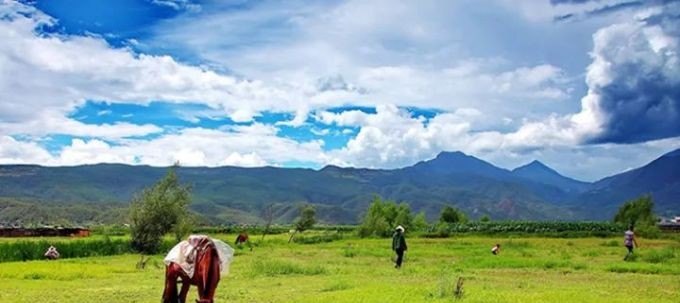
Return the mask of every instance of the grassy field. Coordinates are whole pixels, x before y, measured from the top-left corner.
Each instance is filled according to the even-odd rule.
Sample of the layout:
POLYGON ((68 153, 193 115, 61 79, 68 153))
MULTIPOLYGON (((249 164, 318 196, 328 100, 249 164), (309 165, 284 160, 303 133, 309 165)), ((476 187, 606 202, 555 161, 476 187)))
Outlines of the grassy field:
MULTIPOLYGON (((395 270, 391 262, 390 240, 349 238, 328 243, 312 244, 286 244, 286 234, 270 237, 252 251, 239 249, 229 276, 222 279, 216 297, 217 302, 518 302, 677 302, 680 295, 680 240, 640 240, 641 248, 632 262, 621 261, 625 253, 620 237, 607 239, 597 238, 563 239, 523 237, 487 237, 471 236, 443 239, 408 238, 409 250, 402 270, 395 270), (464 278, 464 296, 460 299, 454 299, 453 290, 458 277, 464 278), (497 242, 502 244, 501 256, 490 255, 490 247, 497 242)), ((135 269, 139 255, 66 259, 51 262, 39 261, 0 263, 0 302, 159 302, 164 280, 163 256, 154 256, 145 270, 135 269)), ((222 240, 232 242, 234 235, 221 235, 222 240)), ((190 300, 195 299, 195 289, 191 289, 190 300)))

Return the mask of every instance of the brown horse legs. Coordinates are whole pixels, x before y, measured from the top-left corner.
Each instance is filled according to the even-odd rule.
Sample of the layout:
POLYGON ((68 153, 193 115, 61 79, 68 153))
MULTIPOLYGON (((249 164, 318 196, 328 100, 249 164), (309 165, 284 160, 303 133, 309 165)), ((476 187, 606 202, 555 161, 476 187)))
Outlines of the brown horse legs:
POLYGON ((171 268, 173 264, 170 266, 166 266, 166 276, 165 285, 162 298, 162 303, 178 303, 177 284, 177 280, 176 271, 171 268))
POLYGON ((182 281, 182 285, 181 290, 179 294, 179 303, 186 303, 186 299, 188 292, 190 288, 190 284, 189 281, 182 281))
POLYGON ((200 303, 213 303, 214 295, 220 279, 219 260, 217 255, 210 256, 214 259, 211 267, 205 268, 206 272, 202 275, 203 279, 202 281, 198 281, 197 285, 199 297, 200 299, 195 302, 200 303), (214 265, 217 264, 217 266, 214 265))

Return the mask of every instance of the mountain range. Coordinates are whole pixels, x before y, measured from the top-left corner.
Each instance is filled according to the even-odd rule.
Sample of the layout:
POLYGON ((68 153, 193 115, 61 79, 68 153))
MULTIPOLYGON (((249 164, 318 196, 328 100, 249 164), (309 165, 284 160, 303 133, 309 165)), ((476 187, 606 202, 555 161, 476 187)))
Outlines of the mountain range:
MULTIPOLYGON (((644 166, 590 183, 571 179, 538 161, 510 170, 497 167, 487 162, 461 152, 442 152, 436 158, 399 169, 368 169, 327 166, 319 170, 294 168, 262 167, 258 168, 222 167, 179 167, 178 172, 181 181, 192 186, 192 209, 212 223, 260 223, 263 209, 269 205, 273 206, 276 222, 289 222, 296 217, 299 204, 308 203, 316 205, 319 221, 329 223, 357 223, 374 195, 400 202, 408 203, 414 212, 423 211, 429 219, 435 219, 443 206, 450 205, 460 208, 472 218, 488 215, 493 219, 570 220, 610 220, 619 206, 625 201, 647 193, 653 196, 658 214, 671 215, 680 214, 680 149, 664 155, 644 166)), ((156 181, 167 172, 167 168, 116 164, 98 164, 68 167, 48 167, 33 165, 0 165, 0 222, 25 221, 32 215, 41 214, 31 220, 54 221, 58 216, 54 213, 71 213, 68 219, 84 222, 113 222, 125 220, 125 206, 135 194, 156 181)))

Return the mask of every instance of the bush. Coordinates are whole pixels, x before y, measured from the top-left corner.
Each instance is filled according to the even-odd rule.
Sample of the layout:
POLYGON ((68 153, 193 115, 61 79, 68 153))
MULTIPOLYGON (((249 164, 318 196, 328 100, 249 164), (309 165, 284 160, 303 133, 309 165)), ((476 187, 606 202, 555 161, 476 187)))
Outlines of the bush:
POLYGON ((144 190, 133 198, 130 207, 130 216, 132 224, 131 233, 133 248, 139 252, 149 254, 157 253, 161 249, 162 237, 169 232, 174 230, 177 234, 190 230, 190 227, 184 226, 177 227, 189 223, 185 221, 188 214, 188 206, 190 202, 190 187, 181 185, 175 172, 176 165, 168 170, 168 174, 151 187, 144 190))
POLYGON ((544 222, 522 221, 494 221, 492 222, 472 222, 453 224, 439 223, 435 228, 435 232, 426 234, 425 237, 445 237, 453 233, 469 233, 492 234, 532 234, 545 236, 569 238, 576 237, 606 237, 619 235, 625 227, 620 224, 605 222, 544 222))
POLYGON ((305 244, 309 244, 326 243, 334 241, 343 239, 343 235, 339 233, 324 233, 320 235, 306 236, 300 236, 295 238, 294 241, 296 243, 305 244))
POLYGON ((401 224, 408 231, 413 225, 413 219, 409 205, 404 203, 398 205, 393 201, 383 201, 380 197, 375 196, 361 224, 358 229, 358 235, 361 237, 368 237, 372 236, 383 237, 388 237, 392 235, 396 226, 401 224))
POLYGON ((657 225, 642 225, 635 228, 635 232, 636 234, 646 238, 655 239, 659 238, 661 236, 661 232, 657 225))
POLYGON ((636 199, 625 202, 619 209, 613 220, 616 223, 626 225, 645 226, 656 226, 656 221, 653 212, 654 204, 651 195, 644 195, 636 199))
POLYGON ((650 263, 664 263, 669 260, 675 258, 676 254, 674 249, 668 248, 667 249, 657 250, 653 250, 645 253, 642 257, 643 260, 650 263))
POLYGON ((467 217, 462 211, 457 209, 450 206, 447 206, 442 209, 440 216, 440 222, 443 223, 451 224, 456 223, 465 223, 468 221, 467 217))
MULTIPOLYGON (((98 256, 107 256, 125 254, 134 252, 130 244, 130 240, 124 240, 120 239, 112 240, 107 237, 100 240, 93 240, 87 239, 55 242, 46 240, 34 241, 20 241, 0 243, 0 262, 39 260, 46 259, 43 255, 50 245, 55 246, 60 254, 60 258, 74 258, 98 256)), ((163 241, 159 248, 164 251, 169 251, 175 243, 168 241, 163 241)))

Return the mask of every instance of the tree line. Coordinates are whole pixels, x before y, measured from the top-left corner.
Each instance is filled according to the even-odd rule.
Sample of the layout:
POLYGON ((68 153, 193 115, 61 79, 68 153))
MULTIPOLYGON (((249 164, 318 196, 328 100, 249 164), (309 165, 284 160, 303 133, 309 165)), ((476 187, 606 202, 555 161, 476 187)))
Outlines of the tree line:
MULTIPOLYGON (((190 212, 188 208, 191 202, 191 187, 180 183, 176 172, 177 164, 169 169, 167 174, 156 183, 135 195, 130 203, 131 239, 133 249, 142 253, 152 254, 160 251, 165 234, 171 233, 175 236, 175 240, 179 242, 193 230, 196 220, 196 215, 190 212)), ((444 205, 440 212, 438 220, 433 224, 429 224, 423 211, 414 215, 409 204, 384 199, 376 195, 369 205, 357 229, 359 237, 387 237, 391 235, 398 224, 410 231, 433 231, 444 234, 454 230, 464 230, 460 227, 452 228, 451 225, 462 225, 470 221, 467 215, 461 210, 449 205, 444 205)), ((649 233, 659 232, 656 226, 656 218, 653 213, 654 204, 650 195, 644 196, 625 202, 614 217, 613 222, 622 225, 635 225, 637 230, 649 233)), ((316 223, 316 209, 311 205, 303 205, 300 209, 300 215, 293 225, 293 229, 289 242, 299 233, 312 228, 316 223)), ((264 218, 267 223, 262 239, 271 224, 271 219, 264 218)), ((479 222, 490 222, 490 218, 486 215, 480 218, 479 222)), ((541 230, 540 225, 533 225, 532 230, 541 230)), ((499 228, 512 229, 518 227, 504 226, 499 228)))

